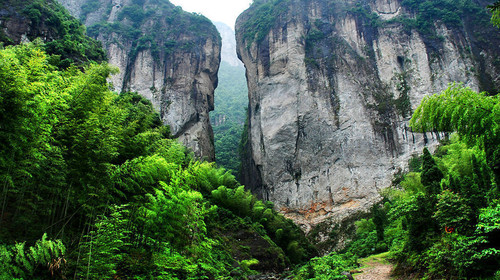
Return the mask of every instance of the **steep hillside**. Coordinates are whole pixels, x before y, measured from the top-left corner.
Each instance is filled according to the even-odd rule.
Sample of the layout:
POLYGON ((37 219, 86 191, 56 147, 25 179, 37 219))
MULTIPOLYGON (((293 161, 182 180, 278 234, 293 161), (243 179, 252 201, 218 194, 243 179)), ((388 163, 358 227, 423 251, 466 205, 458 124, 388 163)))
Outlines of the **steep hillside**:
POLYGON ((111 79, 117 91, 135 91, 147 98, 160 113, 162 121, 170 126, 173 134, 184 144, 193 150, 197 157, 211 161, 215 159, 212 128, 209 121, 209 111, 213 110, 213 94, 217 84, 217 73, 220 61, 221 39, 214 25, 204 16, 185 12, 167 0, 158 1, 148 0, 141 1, 133 0, 116 1, 108 0, 91 0, 83 1, 61 0, 59 1, 88 26, 89 34, 101 41, 108 53, 110 63, 119 67, 120 73, 111 79))
POLYGON ((435 133, 417 134, 408 129, 407 121, 424 96, 444 90, 450 82, 461 82, 474 89, 495 92, 500 86, 500 35, 489 26, 489 16, 485 10, 485 1, 419 1, 377 0, 361 1, 289 0, 256 1, 238 18, 236 26, 238 53, 246 67, 250 98, 247 155, 245 166, 244 183, 261 197, 273 201, 276 207, 300 224, 320 242, 332 237, 343 238, 340 232, 348 230, 342 224, 365 210, 380 199, 379 190, 390 185, 394 175, 403 170, 412 154, 420 153, 425 144, 433 146, 441 136, 435 133))
POLYGON ((22 1, 10 0, 0 2, 0 42, 6 45, 11 45, 18 44, 22 42, 29 42, 39 38, 45 43, 44 48, 50 54, 59 55, 58 60, 51 62, 62 67, 67 67, 71 62, 82 63, 90 60, 99 62, 105 60, 106 56, 99 42, 87 36, 86 35, 85 28, 78 20, 74 18, 58 3, 54 0, 49 0, 45 1, 39 0, 32 1, 28 4, 22 1))

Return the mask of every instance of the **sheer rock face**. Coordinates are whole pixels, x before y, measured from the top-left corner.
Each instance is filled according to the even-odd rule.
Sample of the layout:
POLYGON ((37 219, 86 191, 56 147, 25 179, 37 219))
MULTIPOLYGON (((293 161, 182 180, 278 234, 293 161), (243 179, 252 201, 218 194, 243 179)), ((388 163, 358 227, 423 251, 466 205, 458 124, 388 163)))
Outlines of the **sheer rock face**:
POLYGON ((170 126, 172 134, 188 147, 192 149, 197 157, 211 161, 215 159, 212 128, 209 121, 209 111, 213 110, 214 90, 218 84, 217 75, 220 61, 221 39, 214 25, 204 17, 183 11, 166 0, 159 1, 147 0, 143 1, 123 0, 99 0, 99 5, 84 12, 85 1, 60 0, 74 15, 82 19, 87 26, 90 34, 100 40, 108 53, 109 63, 120 68, 120 73, 110 78, 116 91, 135 91, 150 100, 159 112, 164 123, 170 126))
MULTIPOLYGON (((357 1, 285 0, 275 17, 270 29, 259 40, 259 34, 251 31, 253 21, 260 16, 255 4, 238 17, 236 25, 238 55, 246 67, 249 91, 249 122, 247 156, 244 162, 243 182, 262 198, 273 201, 276 207, 308 231, 316 232, 316 242, 328 240, 328 234, 336 225, 364 211, 380 200, 379 190, 391 185, 393 175, 404 170, 410 157, 421 152, 424 145, 434 146, 441 135, 412 133, 407 124, 412 110, 416 108, 424 96, 441 91, 451 82, 461 82, 476 90, 485 88, 476 76, 486 74, 495 80, 494 86, 499 87, 499 68, 492 63, 494 57, 499 57, 498 38, 491 44, 492 48, 480 49, 469 25, 459 28, 451 29, 438 21, 433 24, 438 39, 431 40, 397 22, 372 26, 362 14, 352 12, 357 1)), ((378 13, 379 20, 386 21, 404 14, 412 16, 397 0, 369 0, 364 7, 369 13, 378 13)))

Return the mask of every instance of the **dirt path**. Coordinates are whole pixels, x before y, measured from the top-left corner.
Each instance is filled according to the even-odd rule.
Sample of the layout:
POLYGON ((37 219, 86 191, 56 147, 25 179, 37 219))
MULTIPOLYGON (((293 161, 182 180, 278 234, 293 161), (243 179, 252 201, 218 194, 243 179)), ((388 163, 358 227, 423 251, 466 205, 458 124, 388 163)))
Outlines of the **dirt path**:
POLYGON ((386 260, 387 252, 382 254, 376 255, 360 260, 361 265, 360 272, 353 275, 355 280, 388 280, 395 279, 391 277, 391 273, 393 266, 386 260))

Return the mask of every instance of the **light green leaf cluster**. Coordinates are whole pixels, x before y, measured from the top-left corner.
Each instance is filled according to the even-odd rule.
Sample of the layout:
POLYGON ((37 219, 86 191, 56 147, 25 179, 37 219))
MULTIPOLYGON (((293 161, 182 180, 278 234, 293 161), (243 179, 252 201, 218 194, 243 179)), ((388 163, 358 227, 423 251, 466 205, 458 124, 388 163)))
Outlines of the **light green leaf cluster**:
POLYGON ((478 148, 485 151, 488 163, 496 173, 500 172, 500 130, 500 95, 489 96, 485 93, 478 93, 459 84, 453 84, 440 94, 433 95, 425 98, 415 112, 410 122, 410 126, 417 131, 423 132, 430 131, 441 131, 452 132, 456 131, 465 142, 471 146, 478 146, 478 148))
POLYGON ((491 19, 491 23, 497 27, 499 27, 500 29, 500 1, 497 1, 488 7, 490 10, 492 14, 491 19))
POLYGON ((294 279, 300 280, 311 279, 320 280, 339 279, 349 279, 343 273, 355 268, 356 266, 356 259, 351 255, 343 255, 336 253, 332 253, 324 257, 311 259, 307 264, 303 266, 296 272, 296 276, 294 279))
POLYGON ((53 241, 47 239, 47 234, 43 234, 42 238, 36 242, 33 246, 26 248, 25 242, 17 243, 13 246, 0 245, 0 267, 2 267, 0 274, 0 278, 5 279, 23 279, 32 278, 34 275, 38 266, 42 266, 49 271, 51 270, 51 264, 64 258, 64 254, 66 249, 60 240, 53 241))
POLYGON ((228 236, 234 236, 232 225, 245 234, 261 241, 256 246, 265 252, 248 252, 248 259, 259 259, 259 264, 246 263, 249 272, 255 267, 263 265, 284 267, 289 263, 299 263, 315 252, 299 228, 272 209, 273 205, 258 200, 241 186, 230 172, 211 163, 195 161, 189 151, 170 136, 168 127, 163 126, 151 103, 135 93, 125 92, 120 94, 112 93, 106 78, 117 70, 106 64, 91 64, 82 69, 72 67, 62 71, 51 65, 50 58, 35 43, 0 49, 0 245, 0 261, 11 278, 25 275, 39 275, 48 271, 62 278, 72 275, 84 279, 122 278, 133 279, 228 279, 232 271, 243 278, 237 256, 241 247, 235 242, 227 244, 228 236), (34 240, 46 231, 49 238, 57 237, 62 239, 53 244, 46 238, 27 249, 25 243, 14 245, 16 240, 34 240), (68 254, 63 260, 63 242, 69 247, 68 254), (272 256, 273 260, 267 260, 262 256, 272 256))
POLYGON ((478 93, 459 84, 453 84, 440 94, 429 96, 425 98, 415 112, 410 122, 411 127, 417 131, 423 132, 428 131, 446 131, 451 132, 456 131, 470 143, 473 144, 484 142, 486 138, 494 137, 498 134, 500 117, 500 97, 497 95, 489 96, 484 93, 478 93))

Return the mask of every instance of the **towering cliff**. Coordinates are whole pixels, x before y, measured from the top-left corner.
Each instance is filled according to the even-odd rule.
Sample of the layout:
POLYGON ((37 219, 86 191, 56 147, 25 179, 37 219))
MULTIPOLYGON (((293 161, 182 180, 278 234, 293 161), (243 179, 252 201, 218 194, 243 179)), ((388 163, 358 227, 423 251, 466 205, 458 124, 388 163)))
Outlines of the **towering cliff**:
POLYGON ((119 67, 120 73, 111 78, 116 91, 135 91, 152 101, 153 105, 160 113, 162 121, 170 126, 172 134, 194 151, 198 157, 212 161, 215 159, 212 128, 209 121, 209 111, 213 110, 213 94, 217 84, 217 75, 220 59, 221 39, 214 25, 204 16, 188 13, 166 0, 157 1, 151 0, 89 0, 83 1, 59 0, 65 7, 88 26, 89 34, 101 41, 108 53, 110 63, 119 67))
POLYGON ((250 102, 247 153, 243 177, 244 183, 260 196, 274 202, 276 207, 302 225, 305 230, 315 233, 318 242, 324 241, 339 223, 368 208, 380 199, 379 190, 390 185, 393 175, 404 170, 407 161, 413 154, 420 153, 425 144, 434 145, 440 134, 430 133, 425 135, 413 133, 407 124, 412 112, 425 95, 436 93, 446 88, 449 82, 461 82, 474 89, 495 92, 500 86, 500 38, 498 30, 490 29, 484 1, 465 1, 460 4, 445 0, 431 1, 369 0, 364 1, 288 0, 258 0, 238 18, 236 25, 238 55, 246 67, 250 102))

